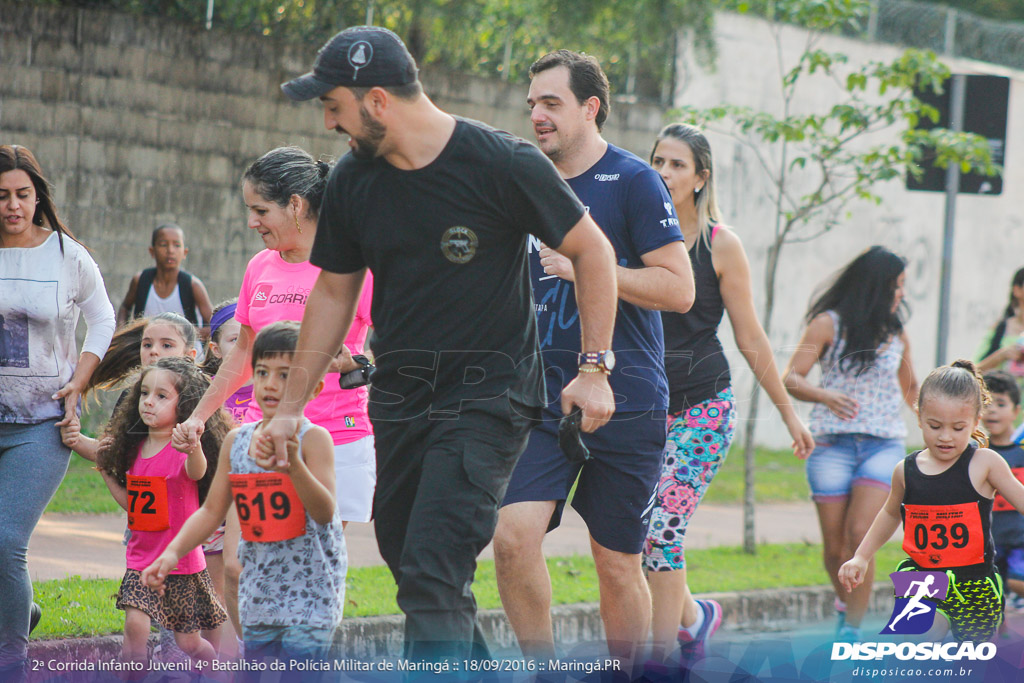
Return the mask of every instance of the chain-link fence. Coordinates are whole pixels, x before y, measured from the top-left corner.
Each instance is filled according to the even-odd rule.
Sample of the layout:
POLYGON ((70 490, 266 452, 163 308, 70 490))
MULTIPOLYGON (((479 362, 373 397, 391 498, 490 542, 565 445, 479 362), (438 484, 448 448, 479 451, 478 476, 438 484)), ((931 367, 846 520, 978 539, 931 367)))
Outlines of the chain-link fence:
POLYGON ((969 12, 939 5, 902 0, 876 0, 865 23, 864 34, 868 39, 933 50, 942 55, 967 58, 1024 69, 1024 22, 1003 22, 982 18, 969 12))

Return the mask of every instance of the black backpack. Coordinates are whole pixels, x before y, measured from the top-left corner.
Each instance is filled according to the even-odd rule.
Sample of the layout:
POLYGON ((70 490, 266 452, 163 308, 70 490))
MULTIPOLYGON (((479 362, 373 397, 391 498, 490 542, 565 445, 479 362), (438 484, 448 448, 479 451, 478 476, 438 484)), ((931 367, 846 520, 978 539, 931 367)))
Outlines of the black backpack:
MULTIPOLYGON (((195 311, 196 305, 192 287, 192 275, 186 271, 179 270, 177 281, 179 297, 184 313, 184 317, 194 325, 198 325, 195 311)), ((157 271, 156 267, 145 269, 141 272, 137 286, 135 302, 131 313, 133 318, 143 316, 147 299, 157 271)))

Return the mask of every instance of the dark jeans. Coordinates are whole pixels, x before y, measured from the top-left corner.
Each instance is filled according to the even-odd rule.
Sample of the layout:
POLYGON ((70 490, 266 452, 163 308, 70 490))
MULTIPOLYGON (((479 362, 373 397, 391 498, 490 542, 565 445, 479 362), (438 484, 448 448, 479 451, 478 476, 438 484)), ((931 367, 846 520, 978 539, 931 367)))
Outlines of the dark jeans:
POLYGON ((515 465, 526 444, 530 429, 539 417, 540 409, 523 406, 504 398, 467 402, 457 418, 374 422, 377 458, 377 484, 374 501, 375 530, 379 548, 398 585, 397 602, 405 614, 405 656, 411 660, 434 661, 445 659, 482 658, 490 655, 476 619, 476 603, 471 589, 477 557, 494 535, 499 505, 515 465))

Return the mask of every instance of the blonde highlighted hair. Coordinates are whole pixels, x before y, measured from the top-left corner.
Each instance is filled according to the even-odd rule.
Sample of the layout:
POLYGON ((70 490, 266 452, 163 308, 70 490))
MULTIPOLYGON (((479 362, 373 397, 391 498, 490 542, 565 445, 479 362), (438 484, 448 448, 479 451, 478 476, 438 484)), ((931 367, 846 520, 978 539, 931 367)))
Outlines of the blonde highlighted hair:
POLYGON ((709 142, 701 129, 693 125, 682 123, 674 123, 666 126, 659 132, 652 150, 650 160, 652 162, 659 143, 666 138, 671 138, 686 144, 692 152, 696 173, 702 176, 706 175, 704 186, 693 195, 697 210, 699 230, 697 244, 703 242, 710 248, 711 228, 721 222, 721 214, 717 201, 712 155, 709 142))

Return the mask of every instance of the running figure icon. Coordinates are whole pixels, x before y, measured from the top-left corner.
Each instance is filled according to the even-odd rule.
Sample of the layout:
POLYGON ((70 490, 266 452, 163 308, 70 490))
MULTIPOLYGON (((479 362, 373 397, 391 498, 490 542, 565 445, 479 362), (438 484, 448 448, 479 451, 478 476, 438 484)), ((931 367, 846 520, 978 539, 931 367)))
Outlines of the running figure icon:
POLYGON ((923 580, 911 582, 905 595, 909 599, 904 608, 887 627, 891 630, 895 630, 896 623, 906 615, 908 621, 916 616, 922 615, 932 611, 932 607, 922 602, 924 598, 928 598, 935 597, 940 589, 928 590, 935 580, 934 575, 929 573, 923 580), (916 593, 911 597, 910 592, 915 590, 916 586, 916 593))

